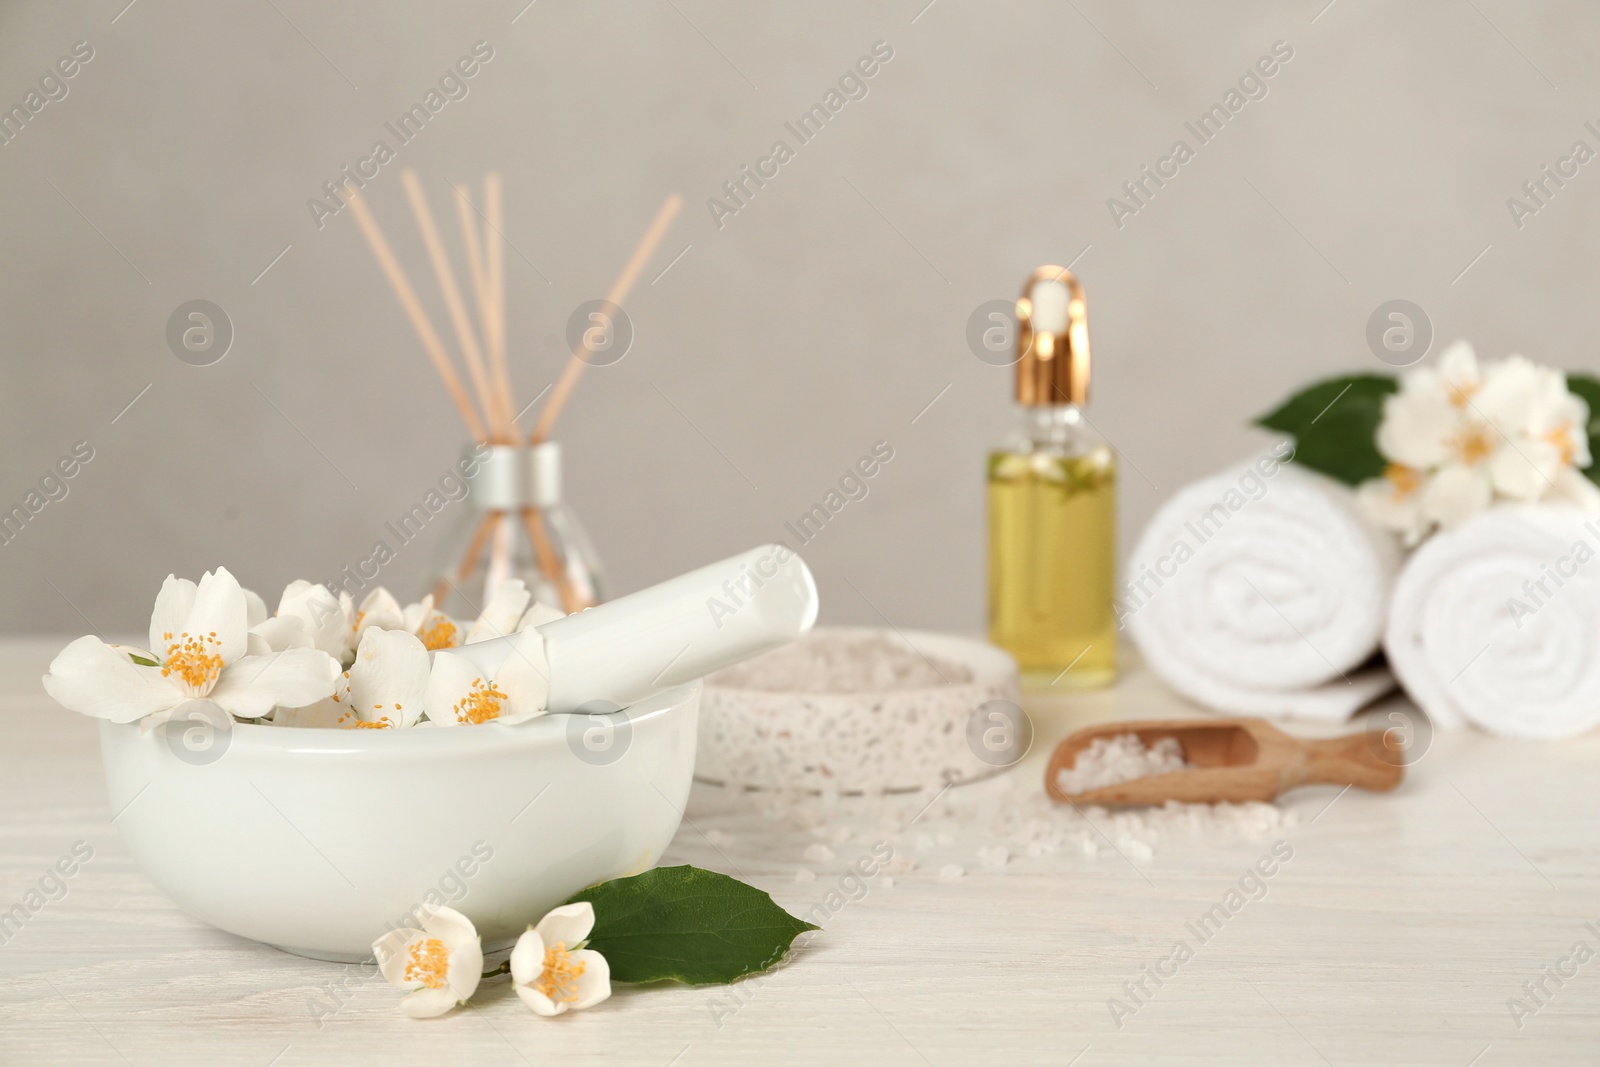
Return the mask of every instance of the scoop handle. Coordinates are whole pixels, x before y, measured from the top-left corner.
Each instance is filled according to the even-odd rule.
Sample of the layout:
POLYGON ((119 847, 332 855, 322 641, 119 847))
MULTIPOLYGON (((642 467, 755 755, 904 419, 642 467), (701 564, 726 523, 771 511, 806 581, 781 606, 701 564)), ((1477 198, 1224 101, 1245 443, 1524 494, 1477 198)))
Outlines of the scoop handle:
MULTIPOLYGON (((814 579, 804 561, 785 545, 767 544, 536 628, 544 637, 550 672, 549 712, 613 711, 790 642, 809 631, 817 618, 818 600, 814 579)), ((509 653, 514 637, 504 637, 451 650, 469 658, 480 670, 495 671, 509 653)))
POLYGON ((1301 768, 1301 784, 1321 783, 1354 786, 1373 791, 1390 791, 1399 784, 1405 772, 1400 753, 1383 749, 1388 755, 1379 754, 1385 738, 1381 735, 1372 735, 1365 732, 1329 739, 1304 740, 1304 761, 1301 768))

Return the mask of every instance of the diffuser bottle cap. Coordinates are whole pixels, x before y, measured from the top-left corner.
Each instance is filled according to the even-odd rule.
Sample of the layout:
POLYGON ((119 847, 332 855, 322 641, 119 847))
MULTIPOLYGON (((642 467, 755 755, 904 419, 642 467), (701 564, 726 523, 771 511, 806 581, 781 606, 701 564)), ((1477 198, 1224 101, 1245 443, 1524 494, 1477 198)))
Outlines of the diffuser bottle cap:
POLYGON ((1045 265, 1031 273, 1015 306, 1018 327, 1016 397, 1019 404, 1030 406, 1081 404, 1087 401, 1090 375, 1090 354, 1087 328, 1085 295, 1076 277, 1064 267, 1045 265))

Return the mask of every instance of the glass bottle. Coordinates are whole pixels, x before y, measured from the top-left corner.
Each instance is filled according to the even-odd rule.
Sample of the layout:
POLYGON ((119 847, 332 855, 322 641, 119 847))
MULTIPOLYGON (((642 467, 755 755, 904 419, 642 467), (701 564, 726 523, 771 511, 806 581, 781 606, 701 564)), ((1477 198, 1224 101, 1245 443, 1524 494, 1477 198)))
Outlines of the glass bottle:
POLYGON ((481 613, 489 592, 507 578, 521 578, 536 600, 571 613, 598 603, 604 597, 601 565, 583 526, 562 497, 560 443, 548 441, 532 447, 517 445, 476 445, 465 451, 461 466, 468 483, 464 511, 444 545, 437 565, 430 570, 428 591, 433 594, 436 607, 455 618, 471 620, 481 613))
POLYGON ((1017 399, 1023 409, 1020 430, 988 457, 989 638, 1017 658, 1026 685, 1081 690, 1109 684, 1116 676, 1117 632, 1113 603, 1116 560, 1116 464, 1114 452, 1089 423, 1082 410, 1088 394, 1089 352, 1083 292, 1075 277, 1063 268, 1051 266, 1034 271, 1017 303, 1018 344, 1017 399))

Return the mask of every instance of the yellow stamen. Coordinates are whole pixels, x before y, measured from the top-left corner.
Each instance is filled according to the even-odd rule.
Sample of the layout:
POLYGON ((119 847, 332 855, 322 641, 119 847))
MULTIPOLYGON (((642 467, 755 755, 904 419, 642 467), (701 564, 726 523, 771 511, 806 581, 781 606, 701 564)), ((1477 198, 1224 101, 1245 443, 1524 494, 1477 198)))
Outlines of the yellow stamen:
POLYGON ((418 635, 427 650, 432 651, 456 647, 458 630, 454 622, 442 614, 437 614, 430 618, 418 635))
POLYGON ((498 689, 494 682, 485 686, 482 678, 474 678, 467 696, 455 704, 453 710, 459 723, 479 724, 499 717, 502 704, 507 698, 506 694, 498 689))
POLYGON ((1450 439, 1449 446, 1464 465, 1473 466, 1488 458, 1494 452, 1494 437, 1491 429, 1487 424, 1479 422, 1468 425, 1450 439))
POLYGON ((556 1003, 572 1003, 578 1000, 577 980, 585 971, 585 962, 573 960, 563 941, 546 949, 543 972, 532 987, 556 1003))
POLYGON ((1402 499, 1409 496, 1420 488, 1423 481, 1421 473, 1414 468, 1402 464, 1390 463, 1385 471, 1385 477, 1390 481, 1394 488, 1395 495, 1402 499))
POLYGON ((176 641, 169 632, 163 638, 171 642, 167 647, 164 665, 161 672, 164 677, 177 676, 177 680, 194 695, 204 695, 215 682, 224 665, 219 652, 220 642, 213 631, 209 636, 192 637, 184 631, 176 641))
POLYGON ((336 720, 339 725, 346 729, 385 729, 394 727, 394 723, 385 715, 374 721, 362 721, 349 714, 343 714, 336 720))
POLYGON ((1576 450, 1571 438, 1572 425, 1570 421, 1564 421, 1544 434, 1545 439, 1558 449, 1562 465, 1567 466, 1574 465, 1576 450))
POLYGON ((1481 387, 1481 383, 1474 381, 1467 381, 1462 383, 1447 382, 1446 387, 1450 394, 1450 401, 1455 407, 1460 408, 1466 407, 1470 402, 1472 397, 1481 387))
POLYGON ((420 981, 426 987, 432 989, 442 988, 446 983, 448 971, 448 952, 443 942, 435 937, 415 942, 409 947, 408 958, 404 971, 404 980, 408 982, 420 981))

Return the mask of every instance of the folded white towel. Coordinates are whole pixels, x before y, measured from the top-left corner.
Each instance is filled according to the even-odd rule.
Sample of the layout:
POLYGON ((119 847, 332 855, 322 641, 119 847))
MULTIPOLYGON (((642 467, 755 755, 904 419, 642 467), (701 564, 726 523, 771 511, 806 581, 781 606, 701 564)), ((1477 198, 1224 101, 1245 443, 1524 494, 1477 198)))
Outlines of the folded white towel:
POLYGON ((1406 691, 1438 727, 1449 728, 1469 721, 1500 735, 1536 738, 1568 737, 1600 724, 1600 521, 1565 504, 1496 508, 1430 539, 1412 555, 1398 578, 1384 644, 1391 665, 1406 691))
POLYGON ((1377 650, 1400 553, 1396 540, 1364 519, 1349 488, 1320 475, 1279 461, 1284 450, 1187 486, 1162 506, 1143 532, 1127 566, 1119 612, 1154 673, 1182 695, 1221 713, 1342 720, 1394 687, 1394 679, 1384 668, 1358 670, 1377 650))

